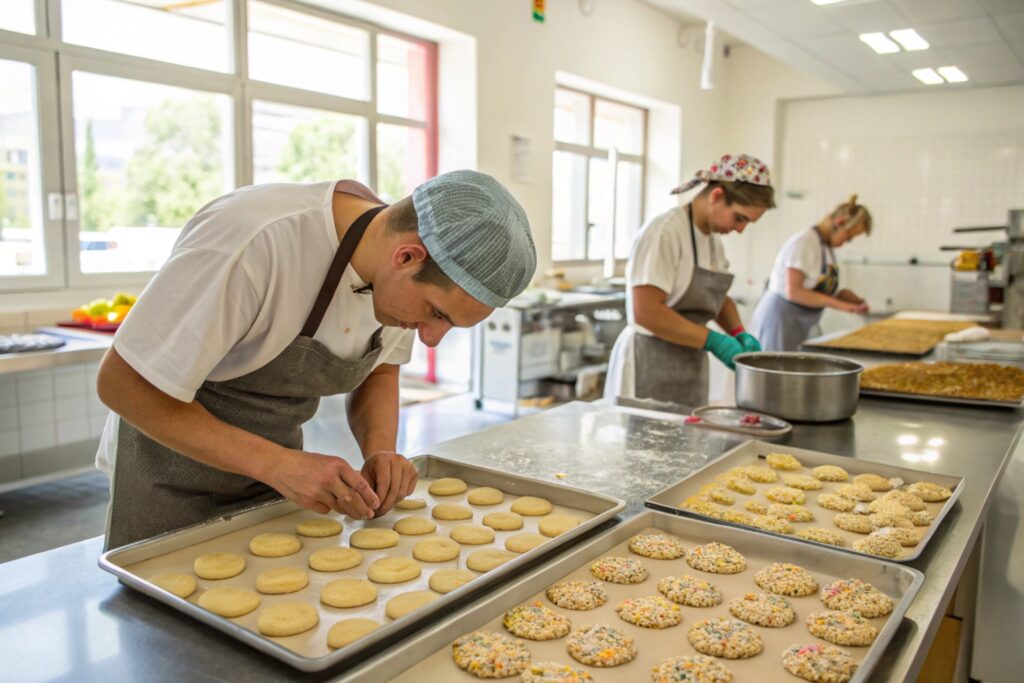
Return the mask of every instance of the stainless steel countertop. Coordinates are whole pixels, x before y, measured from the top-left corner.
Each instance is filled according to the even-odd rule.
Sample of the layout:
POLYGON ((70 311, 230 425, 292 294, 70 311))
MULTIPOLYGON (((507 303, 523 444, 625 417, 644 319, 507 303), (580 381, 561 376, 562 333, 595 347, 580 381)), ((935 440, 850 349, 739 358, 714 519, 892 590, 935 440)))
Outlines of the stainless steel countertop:
POLYGON ((45 327, 35 331, 60 337, 66 341, 65 345, 51 350, 0 354, 0 374, 4 374, 34 370, 79 363, 87 363, 99 361, 112 343, 113 335, 93 332, 73 328, 45 327))
MULTIPOLYGON (((94 539, 0 565, 0 655, 5 675, 21 682, 58 679, 119 681, 150 680, 328 680, 331 674, 303 675, 119 584, 96 566, 102 540, 94 539)), ((920 559, 911 565, 926 573, 925 583, 871 680, 875 681, 914 680, 980 530, 993 488, 1018 442, 1020 413, 1013 411, 864 399, 852 420, 826 425, 799 425, 779 443, 965 477, 965 491, 920 559)), ((626 515, 640 511, 646 498, 745 440, 743 436, 682 425, 681 417, 633 409, 581 403, 574 403, 438 445, 431 452, 620 496, 630 502, 626 515)))

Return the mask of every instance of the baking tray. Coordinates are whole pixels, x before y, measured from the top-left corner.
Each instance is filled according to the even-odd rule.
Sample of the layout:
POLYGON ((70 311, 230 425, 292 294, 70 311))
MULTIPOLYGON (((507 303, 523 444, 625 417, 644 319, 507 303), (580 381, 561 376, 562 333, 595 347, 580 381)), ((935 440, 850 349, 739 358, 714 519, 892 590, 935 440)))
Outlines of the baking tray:
POLYGON ((287 501, 268 502, 234 515, 210 521, 105 552, 98 561, 101 568, 117 576, 123 583, 298 669, 316 672, 348 660, 353 662, 379 645, 441 614, 470 593, 508 579, 533 561, 590 532, 617 515, 626 504, 618 498, 426 454, 412 459, 421 477, 414 495, 427 501, 427 507, 419 510, 393 510, 382 518, 364 522, 332 515, 345 526, 340 537, 304 538, 301 552, 285 558, 259 558, 248 552, 248 541, 258 533, 270 531, 293 533, 298 521, 322 516, 287 501), (376 584, 379 594, 376 602, 361 608, 339 609, 319 603, 321 586, 337 578, 365 578, 368 565, 383 556, 410 555, 413 544, 432 535, 445 535, 455 523, 479 523, 484 514, 505 510, 522 494, 545 497, 555 506, 553 512, 569 512, 584 520, 579 526, 513 559, 395 622, 383 613, 387 600, 403 592, 428 589, 429 576, 438 569, 465 568, 466 557, 475 549, 493 547, 504 548, 504 539, 513 534, 537 530, 538 517, 524 517, 525 528, 513 531, 496 531, 493 544, 464 547, 456 560, 440 563, 421 562, 423 575, 414 581, 389 585, 376 584), (360 550, 364 560, 358 567, 340 572, 318 572, 307 568, 308 555, 319 548, 346 545, 352 532, 362 527, 391 528, 397 518, 408 515, 430 517, 430 511, 436 502, 461 503, 473 509, 474 519, 449 522, 438 520, 436 533, 422 536, 402 536, 398 546, 380 550, 360 550), (279 565, 302 566, 309 574, 310 584, 299 592, 281 595, 260 595, 260 608, 242 617, 228 620, 198 606, 195 601, 207 587, 230 585, 254 589, 255 577, 266 568, 279 565), (246 569, 237 577, 219 581, 197 580, 197 590, 186 600, 158 588, 143 578, 170 571, 192 575, 192 560, 201 553, 217 551, 236 552, 246 557, 246 569), (321 618, 319 626, 296 636, 275 639, 260 634, 256 627, 259 611, 277 602, 304 601, 318 606, 321 618), (507 493, 504 503, 492 506, 468 506, 466 493, 435 498, 426 491, 430 480, 458 476, 473 487, 490 485, 507 493), (383 625, 359 640, 333 652, 326 644, 327 630, 341 618, 370 617, 383 625))
MULTIPOLYGON (((649 681, 651 667, 669 656, 696 654, 685 635, 691 625, 700 619, 729 615, 727 602, 738 593, 733 582, 739 582, 741 592, 760 592, 753 579, 754 572, 773 561, 793 562, 807 569, 823 586, 838 578, 854 577, 870 582, 893 599, 895 609, 888 617, 870 620, 880 631, 870 648, 845 647, 861 664, 851 683, 863 683, 876 665, 923 581, 923 574, 914 569, 866 556, 857 556, 795 543, 789 538, 778 538, 655 511, 645 511, 556 557, 349 671, 339 681, 418 683, 424 681, 467 682, 480 680, 457 668, 452 659, 451 644, 458 636, 480 629, 507 633, 500 624, 503 613, 516 605, 538 601, 571 619, 574 627, 603 622, 622 629, 637 642, 638 656, 627 664, 610 668, 594 668, 577 663, 565 651, 565 638, 543 642, 525 641, 535 661, 559 661, 589 671, 598 681, 649 681), (618 618, 614 606, 624 598, 655 594, 659 578, 685 573, 700 576, 720 586, 724 593, 723 604, 710 608, 683 607, 683 623, 663 630, 639 628, 618 618), (592 560, 608 555, 621 555, 639 558, 651 573, 644 582, 628 586, 602 582, 610 597, 603 607, 590 611, 563 610, 551 604, 543 594, 547 587, 563 579, 595 580, 588 570, 592 560), (632 555, 624 545, 634 534, 659 530, 681 537, 687 547, 715 540, 731 545, 746 556, 748 569, 732 576, 708 574, 690 568, 683 559, 657 561, 632 555)), ((798 615, 794 623, 780 630, 751 626, 765 641, 763 653, 746 660, 718 660, 733 672, 735 683, 781 681, 788 683, 797 680, 781 667, 781 650, 793 644, 826 643, 810 635, 803 623, 810 612, 825 609, 816 594, 800 598, 788 598, 798 615)))
POLYGON ((887 391, 861 388, 860 394, 865 396, 935 403, 956 404, 992 408, 1008 408, 1012 409, 1024 407, 1024 397, 1018 401, 1007 401, 976 399, 911 393, 887 391))
MULTIPOLYGON (((903 549, 903 555, 894 562, 909 562, 918 558, 958 498, 963 488, 963 478, 954 476, 921 471, 837 455, 752 440, 734 448, 682 480, 664 489, 644 502, 649 507, 675 514, 695 517, 744 529, 754 528, 710 517, 678 507, 681 502, 697 493, 702 486, 713 481, 715 477, 735 467, 756 464, 765 465, 764 457, 771 453, 790 453, 806 466, 794 473, 810 474, 809 469, 821 465, 838 465, 850 473, 850 478, 858 474, 875 473, 887 478, 900 477, 908 484, 920 481, 930 481, 950 488, 953 494, 946 502, 926 503, 927 509, 936 517, 928 527, 914 527, 925 530, 917 546, 903 549)), ((832 491, 841 483, 823 482, 824 488, 805 492, 807 500, 804 505, 815 513, 816 518, 813 522, 792 523, 794 532, 806 527, 818 526, 828 528, 841 534, 846 545, 839 547, 800 538, 759 529, 754 531, 798 542, 841 551, 863 557, 874 557, 855 550, 849 545, 852 541, 865 536, 839 529, 830 522, 836 512, 822 508, 815 503, 817 495, 832 491)), ((763 494, 769 488, 781 485, 781 481, 773 484, 756 484, 758 492, 751 496, 735 493, 736 503, 728 508, 743 511, 741 503, 752 498, 767 504, 772 504, 763 494)), ((780 471, 780 475, 792 473, 780 471)))
POLYGON ((933 348, 920 352, 901 350, 903 351, 888 351, 855 347, 844 347, 832 345, 828 343, 845 336, 856 330, 846 329, 805 340, 801 344, 801 349, 821 349, 835 353, 861 353, 873 356, 890 356, 910 358, 922 358, 932 352, 933 348))

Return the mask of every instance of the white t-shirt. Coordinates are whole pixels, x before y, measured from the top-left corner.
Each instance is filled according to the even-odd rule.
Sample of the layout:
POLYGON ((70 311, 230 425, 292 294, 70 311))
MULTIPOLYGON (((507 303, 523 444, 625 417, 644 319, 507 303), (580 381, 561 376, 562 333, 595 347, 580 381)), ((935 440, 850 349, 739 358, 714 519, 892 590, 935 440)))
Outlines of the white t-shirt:
POLYGON ((821 241, 816 230, 812 227, 791 236, 780 250, 774 263, 769 282, 769 290, 785 297, 788 268, 794 268, 801 271, 804 275, 803 285, 805 289, 812 289, 816 286, 823 267, 823 253, 827 263, 833 262, 827 249, 823 250, 821 241))
MULTIPOLYGON (((673 307, 680 301, 689 287, 694 273, 693 244, 691 238, 689 218, 685 207, 676 207, 653 218, 639 232, 632 246, 627 266, 627 292, 637 286, 648 285, 655 286, 667 293, 666 305, 673 307)), ((716 272, 728 272, 729 265, 721 239, 714 233, 707 235, 695 228, 693 232, 695 237, 697 250, 697 265, 716 272)), ((641 333, 651 335, 650 331, 636 324, 632 308, 631 296, 626 296, 628 323, 641 333)))
MULTIPOLYGON (((114 338, 113 346, 125 361, 155 387, 180 401, 191 402, 205 380, 223 381, 243 376, 271 362, 298 336, 321 287, 339 243, 332 212, 333 192, 344 192, 383 204, 369 189, 353 180, 310 184, 268 184, 241 188, 206 205, 185 225, 168 260, 149 283, 114 338)), ((365 284, 349 264, 315 337, 341 359, 361 359, 380 324, 373 315, 372 294, 353 292, 365 284)), ((403 364, 410 360, 415 331, 385 326, 382 335, 382 351, 376 363, 403 364)), ((96 466, 109 473, 116 454, 118 419, 112 412, 101 439, 96 466)))

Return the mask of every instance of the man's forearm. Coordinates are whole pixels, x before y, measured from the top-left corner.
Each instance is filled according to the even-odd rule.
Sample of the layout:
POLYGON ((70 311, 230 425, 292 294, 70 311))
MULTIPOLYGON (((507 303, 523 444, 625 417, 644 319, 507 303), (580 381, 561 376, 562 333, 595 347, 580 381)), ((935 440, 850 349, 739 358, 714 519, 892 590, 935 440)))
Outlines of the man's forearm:
POLYGON ((395 451, 397 442, 399 395, 398 367, 393 365, 381 365, 358 387, 348 396, 347 411, 351 430, 360 446, 364 458, 380 451, 395 451))
POLYGON ((741 326, 741 322, 737 308, 733 300, 727 296, 715 320, 726 334, 741 326))

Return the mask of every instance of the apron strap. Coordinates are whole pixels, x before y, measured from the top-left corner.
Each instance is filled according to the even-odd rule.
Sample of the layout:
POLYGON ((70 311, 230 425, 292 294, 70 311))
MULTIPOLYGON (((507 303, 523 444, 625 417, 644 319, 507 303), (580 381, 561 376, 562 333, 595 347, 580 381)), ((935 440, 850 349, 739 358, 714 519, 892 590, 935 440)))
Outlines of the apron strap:
POLYGON ((375 216, 388 207, 382 205, 368 210, 358 217, 352 224, 344 236, 335 255, 312 309, 301 331, 301 336, 313 337, 317 331, 333 298, 345 270, 349 264, 354 253, 368 226, 375 216))
POLYGON ((698 266, 697 251, 697 246, 693 222, 693 218, 692 203, 687 204, 687 212, 690 230, 690 234, 692 247, 692 258, 694 267, 698 266))

